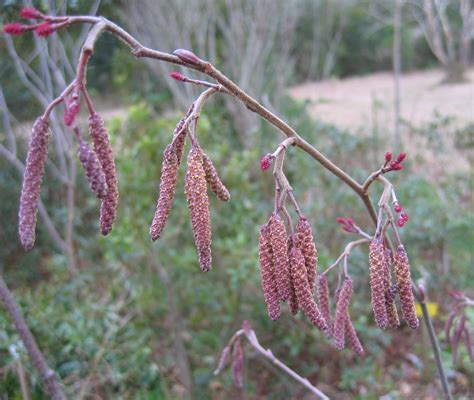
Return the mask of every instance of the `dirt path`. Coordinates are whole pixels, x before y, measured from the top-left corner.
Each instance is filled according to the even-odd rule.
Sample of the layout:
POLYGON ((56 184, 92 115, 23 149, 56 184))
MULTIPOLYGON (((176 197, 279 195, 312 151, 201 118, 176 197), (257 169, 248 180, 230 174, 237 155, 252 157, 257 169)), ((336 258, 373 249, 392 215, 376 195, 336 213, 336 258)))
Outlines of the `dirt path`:
MULTIPOLYGON (((297 99, 304 100, 310 100, 309 111, 312 116, 320 120, 350 129, 360 131, 368 131, 376 122, 380 128, 393 128, 393 78, 391 73, 387 72, 338 80, 306 83, 293 87, 289 90, 290 95, 297 99)), ((404 74, 401 80, 401 101, 402 117, 414 125, 418 126, 433 119, 434 112, 438 111, 444 116, 454 116, 459 124, 463 126, 474 122, 474 69, 468 72, 469 82, 451 85, 439 85, 444 75, 440 70, 421 71, 404 74)))

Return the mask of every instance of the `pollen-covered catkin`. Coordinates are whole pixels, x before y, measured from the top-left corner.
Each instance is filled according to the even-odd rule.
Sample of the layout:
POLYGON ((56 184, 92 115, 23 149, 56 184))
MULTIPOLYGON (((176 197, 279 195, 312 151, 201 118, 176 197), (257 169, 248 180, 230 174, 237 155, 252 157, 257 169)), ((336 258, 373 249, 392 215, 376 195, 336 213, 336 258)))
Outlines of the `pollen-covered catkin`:
POLYGON ((150 229, 150 234, 151 240, 155 241, 160 237, 166 223, 173 204, 178 174, 178 159, 175 150, 172 145, 168 145, 164 151, 160 181, 159 195, 153 220, 150 229))
POLYGON ((379 239, 374 238, 369 245, 369 268, 370 276, 371 300, 376 323, 381 329, 385 329, 388 323, 385 299, 385 260, 383 244, 379 239))
POLYGON ((359 339, 356 331, 352 323, 349 313, 347 313, 345 324, 345 336, 350 346, 357 355, 361 357, 364 355, 364 350, 362 345, 359 339))
POLYGON ((90 148, 86 141, 81 140, 77 153, 84 171, 85 175, 90 187, 92 192, 100 199, 104 198, 107 194, 107 186, 104 172, 96 154, 94 150, 90 148))
POLYGON ((314 293, 315 284, 315 280, 317 272, 317 265, 318 257, 317 250, 315 245, 312 231, 311 226, 306 218, 301 216, 298 221, 297 229, 298 233, 298 237, 299 245, 304 256, 305 260, 305 264, 307 272, 307 277, 310 288, 311 293, 314 293))
POLYGON ((205 173, 206 180, 212 192, 222 201, 228 201, 230 198, 230 194, 228 190, 223 183, 218 175, 217 171, 211 159, 203 152, 203 165, 205 173))
POLYGON ((288 252, 287 237, 284 223, 281 217, 277 214, 272 216, 269 221, 270 235, 270 242, 274 259, 275 275, 279 297, 281 301, 285 301, 289 299, 291 288, 290 267, 289 263, 288 252))
POLYGON ((112 148, 109 142, 109 137, 103 120, 98 114, 94 113, 89 116, 89 132, 93 143, 94 149, 104 173, 108 190, 106 195, 101 199, 100 220, 101 233, 106 236, 112 229, 113 224, 116 218, 119 197, 118 190, 118 182, 112 148))
POLYGON ((408 257, 405 249, 403 245, 399 245, 395 253, 394 260, 394 269, 403 317, 411 328, 416 329, 419 325, 419 321, 416 314, 413 291, 412 291, 410 267, 408 257))
POLYGON ((202 150, 198 145, 193 145, 188 155, 187 164, 187 169, 185 179, 185 193, 190 213, 192 228, 196 247, 198 253, 200 269, 204 272, 210 271, 212 265, 211 242, 212 241, 211 224, 208 195, 204 169, 203 167, 202 150))
POLYGON ((333 332, 335 344, 337 349, 341 351, 344 347, 345 337, 345 329, 346 321, 348 314, 348 309, 352 294, 352 281, 350 278, 346 278, 337 297, 334 325, 334 332, 333 332))
POLYGON ((33 126, 24 172, 23 183, 20 199, 19 216, 19 235, 21 243, 25 250, 29 250, 33 247, 35 240, 35 232, 37 217, 37 212, 40 195, 41 184, 44 173, 48 147, 48 141, 50 134, 49 125, 47 121, 39 117, 33 126))
POLYGON ((322 331, 326 332, 328 328, 327 324, 320 311, 315 301, 308 282, 307 277, 304 257, 299 247, 293 246, 290 252, 291 278, 292 276, 295 291, 298 301, 299 306, 304 312, 310 320, 312 324, 322 331))
POLYGON ((392 285, 391 273, 390 270, 392 262, 391 253, 390 249, 384 249, 385 286, 385 300, 387 316, 388 324, 390 327, 394 328, 399 326, 399 319, 395 301, 396 293, 396 285, 392 285))
POLYGON ((326 274, 322 274, 318 276, 317 283, 317 297, 321 313, 326 322, 328 327, 327 332, 328 337, 331 337, 333 333, 333 325, 331 319, 330 308, 329 291, 328 280, 326 274))
MULTIPOLYGON (((290 294, 288 299, 288 303, 291 315, 297 315, 297 314, 299 310, 299 305, 298 300, 295 289, 294 284, 293 278, 290 273, 290 294)), ((289 236, 288 241, 288 252, 290 252, 294 242, 294 238, 289 236)), ((291 264, 290 266, 290 272, 291 270, 291 264)))
POLYGON ((270 237, 268 224, 267 224, 260 227, 259 246, 259 255, 261 279, 263 293, 269 317, 273 320, 277 320, 280 316, 279 298, 275 280, 273 258, 270 242, 270 237))

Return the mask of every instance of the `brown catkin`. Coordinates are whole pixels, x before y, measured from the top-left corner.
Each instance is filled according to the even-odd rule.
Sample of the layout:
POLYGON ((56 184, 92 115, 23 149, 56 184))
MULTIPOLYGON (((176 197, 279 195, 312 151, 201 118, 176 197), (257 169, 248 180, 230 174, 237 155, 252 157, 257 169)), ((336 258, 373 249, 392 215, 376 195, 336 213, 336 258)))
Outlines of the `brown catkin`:
POLYGON ((284 222, 278 214, 272 216, 269 221, 270 235, 270 242, 274 259, 275 275, 279 297, 281 301, 286 301, 290 297, 291 287, 290 267, 289 263, 287 237, 284 222))
POLYGON ((369 267, 370 277, 371 299, 373 309, 376 323, 382 329, 386 329, 388 321, 385 301, 385 259, 383 245, 383 243, 379 240, 375 238, 371 241, 369 248, 369 267))
POLYGON ((341 351, 344 347, 345 337, 345 329, 346 321, 348 314, 348 309, 350 301, 352 294, 352 281, 348 276, 345 280, 337 297, 334 325, 334 332, 333 332, 335 344, 337 349, 341 351))
POLYGON ((185 179, 185 192, 190 213, 192 228, 199 259, 199 264, 202 271, 206 272, 210 270, 212 266, 211 241, 212 240, 211 225, 209 206, 209 202, 202 158, 202 149, 197 145, 193 145, 188 155, 187 164, 187 169, 185 179))
POLYGON ((48 141, 50 134, 49 125, 47 121, 39 117, 33 125, 29 146, 24 173, 22 191, 21 191, 19 211, 19 235, 21 243, 25 250, 29 250, 34 246, 38 204, 40 199, 40 192, 42 179, 44 174, 48 148, 48 141))
POLYGON ((329 291, 328 280, 326 274, 322 274, 318 276, 317 283, 317 297, 321 313, 326 322, 328 328, 326 334, 327 332, 328 337, 331 337, 333 333, 333 325, 331 319, 330 308, 329 291))
POLYGON ((77 153, 84 171, 85 175, 90 187, 92 192, 100 199, 104 198, 107 194, 108 190, 104 173, 102 167, 94 150, 90 148, 86 141, 81 140, 77 153))
POLYGON ((352 323, 349 313, 346 314, 345 329, 345 336, 349 345, 356 354, 361 357, 364 356, 364 350, 362 345, 359 339, 356 331, 352 323))
POLYGON ((311 293, 314 293, 315 284, 315 280, 317 272, 317 265, 318 257, 317 250, 315 245, 312 231, 311 226, 308 221, 305 217, 301 216, 298 221, 297 228, 299 245, 304 256, 305 260, 305 264, 307 272, 307 277, 310 287, 311 293))
POLYGON ((160 237, 166 223, 173 204, 178 174, 178 159, 175 150, 172 145, 168 145, 164 151, 160 181, 159 195, 153 220, 149 230, 151 240, 155 241, 160 237))
POLYGON ((385 300, 386 310, 387 314, 388 326, 394 328, 399 326, 399 319, 395 301, 396 290, 396 286, 392 285, 392 280, 390 271, 392 262, 391 253, 390 249, 385 249, 384 252, 385 286, 385 300))
POLYGON ((277 320, 280 316, 279 298, 274 273, 273 257, 270 242, 270 237, 268 224, 267 224, 260 227, 259 246, 259 255, 261 279, 262 288, 264 296, 264 300, 266 304, 269 317, 273 320, 277 320))
POLYGON ((326 322, 321 313, 315 301, 308 282, 307 277, 304 257, 299 247, 293 246, 290 252, 290 256, 291 274, 293 281, 295 291, 298 301, 299 306, 304 312, 310 320, 312 324, 322 331, 326 332, 328 328, 326 322))
POLYGON ((94 113, 89 116, 89 132, 93 142, 95 152, 101 165, 102 169, 104 173, 108 190, 106 196, 101 199, 100 220, 101 233, 106 236, 112 229, 113 224, 116 218, 119 197, 118 190, 118 182, 112 148, 109 142, 109 137, 103 120, 98 114, 94 113))
MULTIPOLYGON (((290 273, 290 294, 288 299, 288 303, 291 315, 297 315, 297 314, 299 310, 299 305, 298 300, 295 289, 294 284, 293 278, 290 273)), ((290 252, 294 242, 292 237, 288 237, 288 252, 290 252)), ((291 264, 290 266, 290 272, 291 270, 291 264)))
POLYGON ((394 260, 394 269, 403 317, 412 329, 416 329, 419 325, 419 321, 416 314, 413 291, 412 290, 410 267, 408 257, 405 249, 403 245, 399 245, 395 253, 394 260))
POLYGON ((180 165, 182 158, 183 153, 184 151, 185 141, 187 134, 187 133, 186 129, 173 138, 173 145, 176 153, 178 164, 179 165, 180 165))
POLYGON ((203 165, 205 173, 206 180, 212 192, 222 201, 228 201, 230 198, 230 194, 228 190, 223 183, 218 175, 217 171, 211 159, 203 152, 203 165))

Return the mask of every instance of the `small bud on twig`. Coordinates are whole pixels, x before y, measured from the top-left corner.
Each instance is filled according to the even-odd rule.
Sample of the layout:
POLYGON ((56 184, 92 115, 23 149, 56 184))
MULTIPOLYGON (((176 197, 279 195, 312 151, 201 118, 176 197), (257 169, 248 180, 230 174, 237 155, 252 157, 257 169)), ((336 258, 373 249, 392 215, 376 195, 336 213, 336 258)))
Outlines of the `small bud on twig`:
POLYGON ((20 16, 23 18, 28 19, 43 19, 44 17, 44 15, 39 11, 35 8, 31 7, 23 7, 20 12, 20 16))
POLYGON ((28 30, 28 26, 17 22, 6 24, 3 27, 3 32, 6 34, 13 36, 18 36, 22 34, 28 30))
POLYGON ((56 31, 57 27, 49 22, 44 22, 36 27, 34 30, 37 35, 41 37, 46 37, 50 35, 56 31))
POLYGON ((179 81, 185 82, 187 80, 186 76, 179 72, 175 71, 174 71, 169 74, 169 75, 171 78, 176 80, 179 81))
POLYGON ((267 154, 261 158, 260 161, 260 168, 262 171, 266 171, 267 170, 271 167, 274 157, 271 156, 271 154, 267 154))
POLYGON ((173 54, 180 58, 183 62, 191 65, 198 66, 200 61, 198 57, 192 52, 188 50, 184 49, 178 49, 173 52, 173 54))

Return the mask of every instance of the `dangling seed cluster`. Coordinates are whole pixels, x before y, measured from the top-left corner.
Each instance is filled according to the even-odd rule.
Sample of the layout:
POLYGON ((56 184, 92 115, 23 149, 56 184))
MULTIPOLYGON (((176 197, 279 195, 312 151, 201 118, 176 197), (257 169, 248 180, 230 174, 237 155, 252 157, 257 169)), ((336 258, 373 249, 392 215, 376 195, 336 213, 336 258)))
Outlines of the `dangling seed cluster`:
POLYGON ((42 179, 44 174, 48 148, 48 139, 50 135, 49 126, 48 122, 38 117, 33 127, 25 166, 22 191, 21 192, 19 214, 19 235, 22 246, 28 251, 33 247, 35 240, 35 231, 36 225, 38 204, 40 199, 40 192, 42 179))
MULTIPOLYGON (((274 213, 266 224, 260 228, 259 247, 259 257, 263 291, 268 313, 271 319, 276 321, 280 316, 280 302, 288 301, 291 314, 296 315, 298 310, 302 310, 314 326, 323 331, 327 332, 328 326, 313 296, 314 284, 314 277, 313 272, 308 272, 308 264, 314 271, 315 263, 307 263, 303 249, 310 249, 309 259, 315 261, 315 246, 309 246, 308 240, 312 240, 312 234, 308 235, 307 226, 304 232, 298 232, 291 236, 287 235, 285 223, 280 215, 274 213)), ((305 223, 309 225, 306 219, 302 217, 305 223)))
POLYGON ((109 136, 102 118, 98 114, 94 113, 89 117, 89 133, 93 142, 95 152, 101 165, 102 169, 104 173, 108 190, 106 196, 101 198, 100 219, 101 234, 105 235, 109 234, 116 217, 119 198, 118 189, 118 182, 112 148, 109 142, 109 136))

